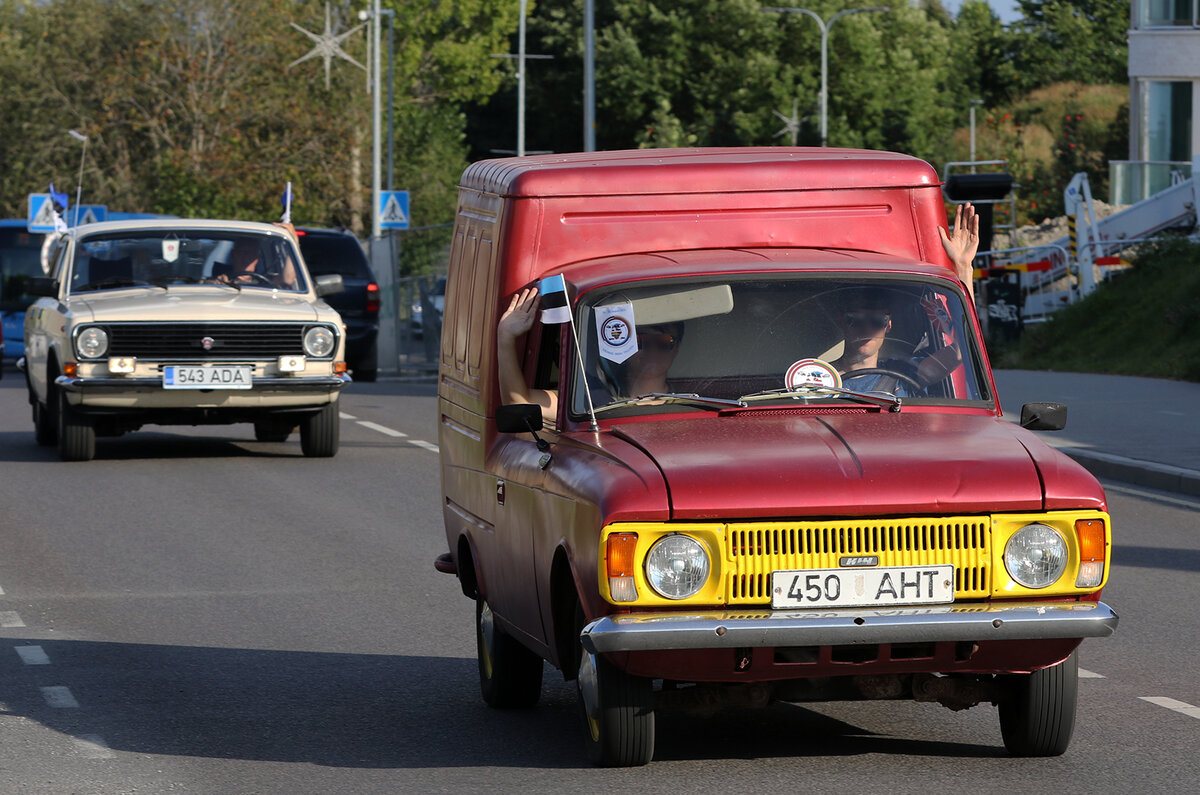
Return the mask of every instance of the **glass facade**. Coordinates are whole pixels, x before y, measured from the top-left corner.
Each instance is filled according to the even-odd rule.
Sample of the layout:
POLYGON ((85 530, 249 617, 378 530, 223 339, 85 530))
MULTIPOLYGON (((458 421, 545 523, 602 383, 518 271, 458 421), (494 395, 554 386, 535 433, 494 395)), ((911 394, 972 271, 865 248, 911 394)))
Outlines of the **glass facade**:
POLYGON ((1193 84, 1189 81, 1148 81, 1145 85, 1144 98, 1145 106, 1144 159, 1151 161, 1191 161, 1192 116, 1192 102, 1193 84))
POLYGON ((1199 0, 1143 0, 1140 4, 1140 11, 1138 23, 1138 28, 1189 26, 1194 26, 1198 24, 1197 13, 1197 7, 1199 0))

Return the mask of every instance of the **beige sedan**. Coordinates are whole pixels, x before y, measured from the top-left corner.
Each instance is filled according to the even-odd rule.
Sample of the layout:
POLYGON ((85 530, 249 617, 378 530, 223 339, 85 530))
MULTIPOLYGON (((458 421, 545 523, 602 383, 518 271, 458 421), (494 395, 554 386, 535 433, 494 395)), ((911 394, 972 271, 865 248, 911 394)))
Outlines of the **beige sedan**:
POLYGON ((195 425, 253 423, 258 441, 284 441, 297 427, 305 456, 335 456, 339 445, 338 396, 349 380, 344 357, 345 331, 340 316, 320 298, 342 289, 340 276, 309 277, 289 227, 251 222, 170 219, 89 224, 70 231, 56 249, 47 278, 31 279, 28 292, 39 297, 26 313, 24 368, 38 443, 57 446, 62 459, 78 461, 94 458, 97 436, 115 436, 151 424, 195 425))

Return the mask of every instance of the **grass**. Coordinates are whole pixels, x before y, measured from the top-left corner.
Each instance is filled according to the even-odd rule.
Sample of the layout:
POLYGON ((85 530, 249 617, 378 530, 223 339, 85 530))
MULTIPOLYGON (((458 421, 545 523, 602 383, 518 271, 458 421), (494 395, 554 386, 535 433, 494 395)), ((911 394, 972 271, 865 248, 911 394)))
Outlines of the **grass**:
POLYGON ((994 346, 990 352, 994 367, 1148 376, 1200 382, 1200 244, 1172 236, 1141 249, 1131 268, 1100 285, 1089 297, 1058 312, 1049 322, 1027 327, 1017 342, 994 346))

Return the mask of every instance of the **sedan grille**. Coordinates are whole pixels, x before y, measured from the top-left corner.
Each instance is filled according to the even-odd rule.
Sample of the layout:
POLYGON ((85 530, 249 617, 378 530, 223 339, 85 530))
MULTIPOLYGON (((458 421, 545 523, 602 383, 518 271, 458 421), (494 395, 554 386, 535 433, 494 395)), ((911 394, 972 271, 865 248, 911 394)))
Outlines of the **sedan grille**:
POLYGON ((770 601, 770 573, 776 570, 838 568, 840 557, 878 556, 880 566, 899 566, 953 564, 955 571, 955 599, 986 598, 990 593, 991 548, 988 518, 975 517, 940 517, 878 520, 732 523, 727 526, 727 549, 730 566, 725 585, 727 604, 759 604, 770 601))
POLYGON ((193 323, 154 323, 108 324, 104 326, 110 336, 108 355, 137 357, 152 360, 199 360, 204 361, 265 359, 288 355, 303 355, 303 335, 312 323, 224 322, 197 322, 193 323))

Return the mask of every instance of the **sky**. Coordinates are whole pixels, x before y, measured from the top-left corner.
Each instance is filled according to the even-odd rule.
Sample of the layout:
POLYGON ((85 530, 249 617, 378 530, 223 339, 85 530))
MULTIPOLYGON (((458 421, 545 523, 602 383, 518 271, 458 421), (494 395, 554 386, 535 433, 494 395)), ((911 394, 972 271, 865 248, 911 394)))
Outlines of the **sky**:
MULTIPOLYGON (((1004 24, 1009 24, 1017 20, 1020 15, 1015 0, 988 0, 989 4, 1004 24)), ((961 4, 961 0, 942 0, 944 7, 948 9, 951 13, 957 13, 958 9, 961 4)))

